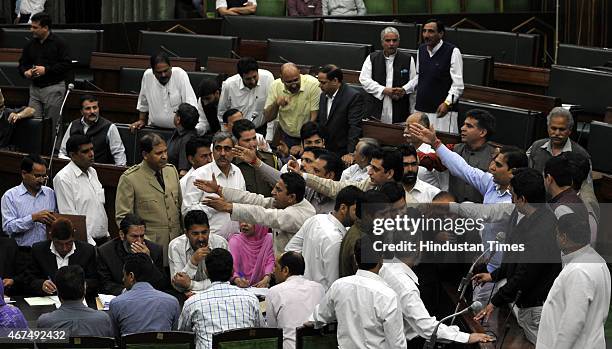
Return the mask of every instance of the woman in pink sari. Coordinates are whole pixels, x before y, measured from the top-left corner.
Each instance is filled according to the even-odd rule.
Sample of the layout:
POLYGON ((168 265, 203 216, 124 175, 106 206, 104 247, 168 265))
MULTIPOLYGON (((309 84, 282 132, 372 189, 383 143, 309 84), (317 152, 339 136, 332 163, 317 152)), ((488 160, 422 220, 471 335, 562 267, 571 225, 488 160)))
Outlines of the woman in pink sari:
POLYGON ((254 225, 246 223, 240 223, 240 233, 232 235, 229 240, 229 249, 233 257, 234 273, 234 283, 240 287, 269 287, 270 278, 274 269, 275 259, 273 249, 273 240, 268 227, 260 225, 254 225))

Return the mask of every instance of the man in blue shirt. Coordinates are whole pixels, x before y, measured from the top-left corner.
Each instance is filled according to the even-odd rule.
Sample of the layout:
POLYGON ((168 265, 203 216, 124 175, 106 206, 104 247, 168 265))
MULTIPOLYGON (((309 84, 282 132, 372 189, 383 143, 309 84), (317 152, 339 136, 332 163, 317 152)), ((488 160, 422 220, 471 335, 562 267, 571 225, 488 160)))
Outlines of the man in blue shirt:
MULTIPOLYGON (((528 167, 528 161, 525 152, 516 147, 510 146, 503 146, 497 155, 492 159, 487 172, 471 166, 458 154, 448 149, 436 136, 436 132, 426 128, 416 122, 410 125, 410 133, 423 142, 431 145, 436 150, 436 154, 444 166, 448 168, 450 174, 461 179, 478 190, 483 195, 483 204, 489 204, 512 203, 512 196, 509 189, 513 169, 528 167)), ((509 215, 507 220, 491 223, 486 223, 481 233, 482 243, 487 247, 489 241, 495 241, 497 233, 505 231, 509 222, 509 215)), ((499 252, 488 256, 487 271, 492 272, 500 266, 503 254, 499 252)), ((475 300, 487 300, 490 295, 491 288, 480 290, 474 290, 475 300)))
POLYGON ((54 190, 44 185, 47 179, 47 164, 40 156, 31 154, 24 157, 21 164, 22 183, 6 191, 1 199, 2 229, 10 237, 14 239, 18 246, 18 250, 15 262, 14 285, 10 285, 14 295, 20 292, 24 282, 23 278, 31 259, 31 248, 34 243, 46 240, 46 225, 50 225, 55 219, 54 213, 57 209, 54 190))
POLYGON ((169 331, 176 330, 181 309, 177 299, 163 292, 156 290, 147 282, 141 281, 151 274, 151 268, 155 268, 149 256, 143 253, 127 254, 124 265, 124 285, 127 291, 111 301, 109 307, 109 314, 112 320, 116 336, 153 331, 169 331))

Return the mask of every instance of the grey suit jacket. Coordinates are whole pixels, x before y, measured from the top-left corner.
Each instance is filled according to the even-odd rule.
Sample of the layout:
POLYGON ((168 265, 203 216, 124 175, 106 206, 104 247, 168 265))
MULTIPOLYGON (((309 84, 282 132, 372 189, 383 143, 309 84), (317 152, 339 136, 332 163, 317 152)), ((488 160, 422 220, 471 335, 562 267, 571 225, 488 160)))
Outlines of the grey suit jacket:
POLYGON ((37 328, 54 329, 64 329, 68 331, 68 335, 72 337, 77 336, 95 336, 114 337, 113 329, 111 320, 108 314, 104 312, 95 310, 87 307, 79 301, 66 301, 55 311, 41 315, 37 321, 37 328))

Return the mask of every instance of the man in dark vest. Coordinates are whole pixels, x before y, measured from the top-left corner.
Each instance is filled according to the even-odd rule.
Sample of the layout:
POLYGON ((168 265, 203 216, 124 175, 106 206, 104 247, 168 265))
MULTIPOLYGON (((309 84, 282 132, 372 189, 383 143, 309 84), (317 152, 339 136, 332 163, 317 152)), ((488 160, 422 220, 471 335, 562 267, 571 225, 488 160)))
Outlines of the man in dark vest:
POLYGON ((444 25, 440 20, 430 19, 424 25, 422 31, 423 42, 418 49, 417 58, 416 76, 412 78, 405 89, 405 93, 411 93, 417 90, 415 110, 426 113, 436 130, 457 133, 457 112, 450 112, 451 106, 457 103, 464 90, 463 75, 463 64, 460 50, 452 44, 442 40, 445 33, 444 25))
POLYGON ((64 135, 61 145, 59 155, 63 158, 68 158, 66 150, 66 143, 69 137, 76 134, 82 134, 87 136, 91 139, 94 146, 95 163, 113 164, 120 166, 126 166, 126 158, 125 149, 117 128, 114 124, 99 115, 99 107, 97 98, 92 95, 85 95, 81 97, 81 112, 82 118, 72 121, 69 125, 64 135))
POLYGON ((403 122, 410 113, 410 99, 404 87, 415 75, 415 63, 410 55, 401 53, 397 50, 400 39, 399 32, 394 27, 387 27, 381 31, 381 42, 383 50, 374 52, 367 57, 363 64, 359 80, 364 89, 368 94, 366 105, 367 115, 379 119, 386 124, 403 122))

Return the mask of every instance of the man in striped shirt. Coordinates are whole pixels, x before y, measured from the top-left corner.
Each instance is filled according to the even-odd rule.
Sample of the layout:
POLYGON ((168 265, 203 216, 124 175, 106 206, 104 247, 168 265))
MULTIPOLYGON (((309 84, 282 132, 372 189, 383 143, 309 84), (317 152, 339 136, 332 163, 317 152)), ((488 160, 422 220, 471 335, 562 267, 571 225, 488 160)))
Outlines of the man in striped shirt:
POLYGON ((242 328, 253 327, 264 327, 265 323, 259 307, 259 302, 256 296, 248 291, 229 284, 229 280, 233 274, 233 258, 229 251, 221 248, 215 248, 205 257, 206 273, 212 283, 210 287, 189 298, 185 303, 179 319, 179 330, 195 332, 196 336, 196 343, 197 349, 212 349, 212 337, 213 333, 242 328))

